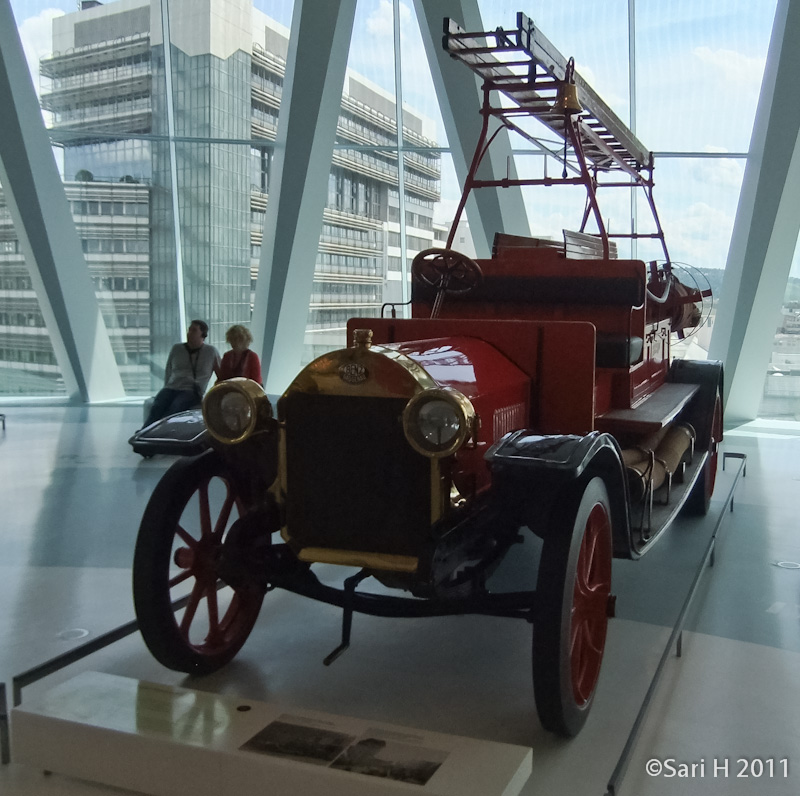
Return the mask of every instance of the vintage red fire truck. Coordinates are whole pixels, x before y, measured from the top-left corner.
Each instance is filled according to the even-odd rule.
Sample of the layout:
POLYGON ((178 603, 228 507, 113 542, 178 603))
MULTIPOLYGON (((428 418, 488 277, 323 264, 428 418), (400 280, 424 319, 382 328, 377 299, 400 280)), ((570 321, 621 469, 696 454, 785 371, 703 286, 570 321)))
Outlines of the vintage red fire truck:
POLYGON ((305 366, 273 407, 261 387, 242 378, 219 383, 206 395, 202 411, 212 446, 204 454, 177 461, 158 484, 142 519, 134 561, 134 597, 141 633, 157 660, 172 669, 195 673, 211 672, 233 659, 251 632, 266 594, 280 588, 343 608, 342 643, 324 662, 329 663, 348 646, 353 611, 394 618, 476 613, 524 619, 533 625, 532 662, 535 704, 543 727, 569 737, 580 730, 591 708, 603 656, 608 619, 613 614, 612 559, 639 557, 652 546, 682 509, 705 513, 713 490, 722 430, 722 370, 720 362, 671 360, 671 336, 696 327, 709 292, 677 280, 652 200, 652 157, 526 17, 520 14, 515 29, 467 33, 446 19, 444 46, 484 80, 483 129, 464 189, 459 217, 472 190, 514 184, 551 184, 554 178, 478 180, 476 173, 497 125, 515 131, 524 112, 565 140, 563 181, 584 186, 588 197, 581 229, 562 244, 506 233, 497 235, 491 259, 472 259, 450 249, 458 217, 446 247, 422 252, 413 261, 411 317, 358 318, 348 322, 348 345, 305 366), (644 190, 665 255, 662 263, 614 258, 615 238, 603 225, 596 194, 611 183, 644 190), (529 536, 538 541, 538 562, 526 591, 507 591, 492 581, 493 572, 529 536), (324 583, 321 564, 354 568, 341 588, 324 583), (371 578, 398 593, 371 592, 361 584, 371 578))

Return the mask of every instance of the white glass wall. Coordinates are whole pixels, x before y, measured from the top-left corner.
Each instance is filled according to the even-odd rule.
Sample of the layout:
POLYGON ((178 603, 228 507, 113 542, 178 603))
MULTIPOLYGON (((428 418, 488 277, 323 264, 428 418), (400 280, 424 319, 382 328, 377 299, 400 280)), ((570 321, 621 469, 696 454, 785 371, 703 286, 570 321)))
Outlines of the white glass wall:
MULTIPOLYGON (((180 332, 176 279, 178 254, 184 272, 186 312, 212 322, 212 343, 224 348, 224 330, 231 322, 249 322, 258 264, 293 6, 289 0, 252 0, 252 35, 204 48, 187 33, 184 1, 171 5, 173 122, 175 167, 170 160, 165 56, 159 30, 149 30, 161 10, 158 0, 129 1, 75 4, 74 0, 11 0, 87 263, 128 393, 146 394, 158 386, 167 346, 180 332)), ((609 2, 538 0, 524 10, 564 55, 575 57, 577 69, 656 156, 656 197, 672 258, 701 269, 717 289, 724 268, 776 0, 659 3, 655 0, 613 0, 609 2)), ((442 244, 460 194, 413 5, 409 0, 360 0, 357 9, 306 329, 305 359, 344 343, 343 324, 350 315, 376 315, 385 301, 401 301, 403 269, 419 249, 442 244), (403 99, 403 135, 397 131, 397 87, 403 99)), ((0 204, 0 394, 56 394, 64 388, 9 216, 0 204)), ((583 200, 580 191, 542 188, 524 192, 531 234, 557 237, 580 222, 583 200)), ((610 231, 627 231, 633 222, 630 196, 613 191, 600 199, 610 231)), ((518 2, 479 0, 485 29, 514 25, 518 2)), ((789 366, 795 297, 791 280, 780 343, 784 361, 772 365, 789 366)), ((520 173, 542 168, 542 156, 522 146, 515 159, 520 173)), ((468 224, 462 225, 454 246, 471 252, 468 224)), ((659 257, 646 244, 638 243, 637 257, 659 257)), ((633 205, 640 224, 648 212, 640 200, 633 205)))

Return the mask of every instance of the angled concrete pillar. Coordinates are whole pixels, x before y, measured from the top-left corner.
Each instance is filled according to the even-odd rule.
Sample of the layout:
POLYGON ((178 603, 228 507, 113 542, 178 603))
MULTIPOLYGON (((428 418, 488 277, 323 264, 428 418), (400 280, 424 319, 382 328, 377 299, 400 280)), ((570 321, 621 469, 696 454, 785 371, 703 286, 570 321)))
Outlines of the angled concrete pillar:
POLYGON ((789 0, 778 0, 770 47, 730 247, 722 289, 708 357, 723 360, 726 368, 726 423, 750 420, 756 418, 763 391, 764 380, 774 343, 774 336, 800 227, 800 94, 792 88, 792 82, 800 71, 800 3, 789 0))
POLYGON ((69 396, 74 400, 90 402, 123 397, 124 391, 105 325, 100 312, 86 263, 46 132, 9 0, 0 0, 0 169, 0 180, 69 396))
MULTIPOLYGON (((467 67, 451 58, 442 48, 443 18, 450 17, 468 31, 484 30, 477 0, 414 0, 417 16, 459 183, 463 186, 481 129, 482 119, 479 113, 483 99, 480 80, 467 67)), ((495 232, 529 236, 530 230, 520 187, 505 188, 484 188, 472 192, 466 208, 470 225, 470 230, 478 257, 489 257, 495 232)), ((489 179, 507 175, 514 178, 516 174, 508 133, 504 129, 493 143, 478 172, 478 178, 489 179)), ((514 18, 505 23, 513 24, 514 18)))
POLYGON ((252 325, 256 348, 260 345, 267 392, 281 393, 296 374, 301 358, 314 270, 322 221, 355 10, 356 0, 296 0, 294 8, 261 253, 252 325))

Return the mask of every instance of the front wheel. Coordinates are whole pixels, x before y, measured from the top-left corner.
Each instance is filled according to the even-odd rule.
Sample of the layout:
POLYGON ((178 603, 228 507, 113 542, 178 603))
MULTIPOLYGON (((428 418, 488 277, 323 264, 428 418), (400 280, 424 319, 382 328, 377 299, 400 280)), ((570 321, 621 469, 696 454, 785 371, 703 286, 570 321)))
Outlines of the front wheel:
POLYGON ((542 551, 537 582, 537 608, 534 626, 532 656, 535 700, 540 721, 545 729, 569 737, 576 736, 585 722, 593 701, 604 651, 611 591, 612 531, 609 496, 603 478, 595 477, 589 479, 583 478, 565 488, 560 495, 542 551))
POLYGON ((230 661, 245 642, 256 620, 263 600, 264 590, 255 583, 242 582, 231 588, 219 577, 226 541, 230 546, 231 530, 241 508, 234 481, 215 452, 209 451, 197 457, 179 460, 166 472, 154 491, 143 516, 136 543, 133 568, 133 595, 138 624, 146 644, 156 659, 168 668, 194 674, 205 674, 216 670, 230 661), (183 597, 185 608, 176 610, 171 603, 183 597))

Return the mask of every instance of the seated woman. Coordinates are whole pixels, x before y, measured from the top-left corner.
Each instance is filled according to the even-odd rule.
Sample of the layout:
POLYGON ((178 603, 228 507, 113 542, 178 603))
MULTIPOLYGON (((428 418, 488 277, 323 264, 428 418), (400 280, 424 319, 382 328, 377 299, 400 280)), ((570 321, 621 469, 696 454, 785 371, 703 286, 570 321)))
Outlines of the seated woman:
POLYGON ((218 380, 224 380, 236 377, 246 377, 260 384, 262 380, 260 361, 258 355, 248 348, 252 341, 252 335, 246 327, 238 324, 230 327, 226 333, 226 341, 233 349, 225 353, 222 359, 218 375, 218 380))

